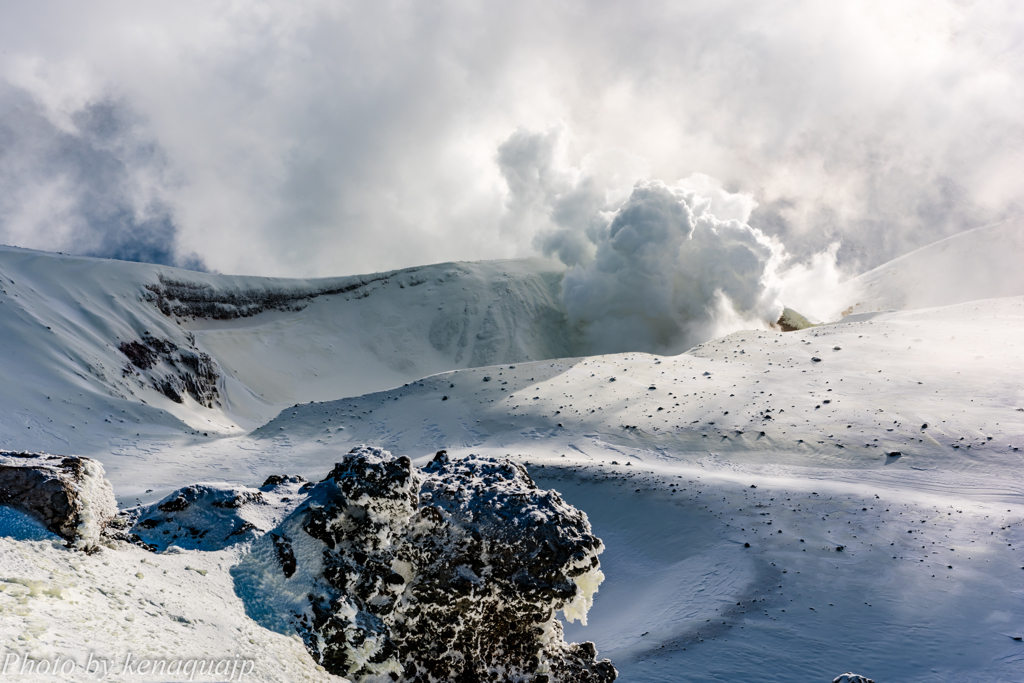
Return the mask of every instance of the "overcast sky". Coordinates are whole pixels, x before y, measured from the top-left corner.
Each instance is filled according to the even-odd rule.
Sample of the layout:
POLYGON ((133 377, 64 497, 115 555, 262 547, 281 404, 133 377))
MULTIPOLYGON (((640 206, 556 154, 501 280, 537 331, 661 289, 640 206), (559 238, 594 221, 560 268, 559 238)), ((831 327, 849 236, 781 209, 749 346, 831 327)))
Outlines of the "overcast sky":
POLYGON ((249 274, 322 277, 438 262, 535 255, 551 233, 553 205, 538 194, 547 180, 516 175, 544 173, 613 207, 640 180, 738 193, 751 204, 750 225, 780 239, 794 259, 805 259, 839 241, 839 263, 850 271, 866 268, 944 236, 1024 211, 1024 4, 1018 0, 877 2, 728 0, 664 2, 443 2, 186 2, 34 2, 0 6, 0 243, 249 274))

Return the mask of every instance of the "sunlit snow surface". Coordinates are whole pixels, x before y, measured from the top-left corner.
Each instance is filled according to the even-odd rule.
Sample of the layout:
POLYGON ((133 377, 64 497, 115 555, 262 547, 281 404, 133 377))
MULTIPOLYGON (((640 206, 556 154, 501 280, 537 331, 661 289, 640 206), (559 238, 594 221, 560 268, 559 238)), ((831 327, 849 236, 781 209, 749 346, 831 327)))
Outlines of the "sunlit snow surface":
MULTIPOLYGON (((218 428, 201 435, 202 408, 172 418, 149 393, 123 400, 103 392, 97 379, 41 341, 22 314, 3 323, 24 340, 9 372, 31 359, 34 376, 14 382, 21 392, 2 399, 26 424, 4 420, 3 444, 17 446, 32 426, 47 435, 25 447, 86 454, 102 461, 122 505, 152 504, 185 484, 203 481, 258 486, 269 474, 300 474, 316 482, 353 445, 367 443, 410 455, 421 465, 440 447, 452 454, 510 455, 526 463, 540 486, 558 489, 568 502, 587 512, 606 549, 600 564, 605 577, 584 625, 566 624, 568 640, 593 640, 626 681, 827 681, 848 670, 882 681, 1018 681, 1023 670, 1024 595, 1024 296, 1011 296, 933 308, 853 315, 835 324, 789 333, 744 330, 673 357, 628 354, 471 367, 418 380, 397 374, 391 390, 325 402, 330 387, 300 373, 295 359, 284 365, 297 384, 248 413, 254 416, 288 396, 303 400, 249 434, 230 410, 208 411, 218 428), (122 409, 136 422, 110 426, 122 409)), ((295 638, 266 630, 247 618, 228 573, 245 547, 149 553, 136 547, 89 556, 63 549, 20 522, 3 519, 11 536, 0 539, 0 638, 21 656, 121 656, 130 648, 140 657, 254 657, 259 663, 252 681, 324 680, 295 638)), ((250 377, 266 357, 250 350, 256 338, 224 334, 207 348, 224 367, 250 377)), ((307 325, 289 314, 273 312, 219 325, 228 330, 267 324, 307 325)), ((95 301, 73 315, 101 315, 104 303, 95 301)), ((117 343, 97 335, 89 349, 117 343)), ((330 343, 305 335, 310 346, 330 343)))

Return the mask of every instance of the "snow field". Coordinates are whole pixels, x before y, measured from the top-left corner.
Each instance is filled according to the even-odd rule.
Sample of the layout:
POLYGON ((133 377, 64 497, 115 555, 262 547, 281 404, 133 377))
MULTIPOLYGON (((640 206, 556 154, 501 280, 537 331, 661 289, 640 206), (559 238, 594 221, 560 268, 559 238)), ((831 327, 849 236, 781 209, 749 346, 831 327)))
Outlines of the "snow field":
MULTIPOLYGON (((188 675, 152 675, 136 670, 131 663, 142 660, 235 662, 252 660, 256 665, 244 681, 341 681, 317 669, 298 638, 261 628, 245 616, 242 601, 234 593, 229 568, 239 562, 239 549, 205 552, 175 549, 158 555, 126 544, 92 555, 66 549, 56 541, 20 541, 4 533, 0 538, 0 637, 7 645, 3 656, 14 656, 5 677, 21 681, 83 681, 188 680, 188 675), (73 675, 32 674, 21 666, 25 662, 55 661, 75 661, 73 675), (85 670, 91 658, 109 662, 106 677, 85 670)), ((222 675, 194 675, 195 680, 228 680, 222 675)))
MULTIPOLYGON (((1024 660, 1024 554, 1021 550, 1024 509, 1024 294, 1012 278, 946 278, 960 271, 1006 271, 1002 259, 1019 254, 1016 222, 987 229, 993 241, 950 238, 851 281, 842 302, 852 313, 838 322, 791 333, 738 331, 671 358, 635 353, 572 359, 578 347, 558 317, 557 270, 534 261, 443 265, 397 272, 344 295, 319 296, 300 311, 267 311, 251 318, 221 321, 166 317, 142 297, 145 284, 175 270, 0 248, 0 326, 5 336, 5 391, 0 392, 0 447, 87 455, 102 461, 121 506, 156 504, 174 490, 192 483, 256 487, 270 474, 300 474, 316 481, 355 444, 376 445, 424 464, 436 450, 513 457, 527 464, 536 481, 587 513, 604 546, 601 583, 586 623, 566 623, 567 640, 592 640, 628 681, 828 680, 851 669, 879 681, 1019 681, 1024 660), (180 405, 121 370, 127 360, 116 345, 147 332, 184 346, 189 332, 220 367, 219 407, 206 409, 187 396, 180 405), (929 284, 944 278, 958 281, 952 291, 929 284)), ((90 555, 67 550, 24 516, 0 510, 0 635, 17 657, 134 658, 255 659, 254 681, 335 680, 318 670, 296 638, 260 626, 248 617, 230 576, 249 541, 214 550, 171 548, 156 555, 128 545, 90 555)), ((320 286, 324 281, 277 281, 189 273, 188 277, 219 288, 320 286)), ((148 680, 124 673, 106 680, 148 680)))

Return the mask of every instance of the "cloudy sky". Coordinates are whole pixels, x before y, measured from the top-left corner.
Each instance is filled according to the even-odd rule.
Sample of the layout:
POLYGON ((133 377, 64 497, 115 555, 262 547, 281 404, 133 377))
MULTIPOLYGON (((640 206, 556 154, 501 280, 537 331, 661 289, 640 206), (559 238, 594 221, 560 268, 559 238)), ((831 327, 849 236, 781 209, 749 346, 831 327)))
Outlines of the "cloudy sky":
POLYGON ((439 261, 514 257, 547 252, 571 263, 597 242, 575 239, 609 217, 639 180, 721 198, 712 208, 783 242, 791 259, 806 260, 837 242, 839 264, 849 271, 864 269, 946 235, 1024 212, 1024 4, 1018 0, 853 2, 730 0, 660 2, 488 1, 389 2, 36 2, 0 7, 0 243, 246 274, 312 276, 365 272, 439 261))

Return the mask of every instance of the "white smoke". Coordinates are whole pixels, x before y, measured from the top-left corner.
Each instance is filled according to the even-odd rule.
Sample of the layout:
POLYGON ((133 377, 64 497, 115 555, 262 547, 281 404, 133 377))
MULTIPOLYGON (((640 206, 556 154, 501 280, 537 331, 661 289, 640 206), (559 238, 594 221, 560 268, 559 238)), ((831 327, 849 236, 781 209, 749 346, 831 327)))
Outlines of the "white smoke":
POLYGON ((839 244, 801 264, 790 264, 782 243, 746 223, 757 204, 750 194, 726 191, 712 177, 697 173, 672 185, 656 180, 640 180, 624 193, 620 177, 607 181, 584 169, 594 161, 586 157, 579 167, 566 166, 560 140, 565 128, 559 126, 538 134, 519 129, 499 148, 498 162, 509 188, 507 222, 521 229, 535 229, 534 247, 570 266, 563 279, 562 299, 571 322, 581 334, 590 354, 642 350, 658 353, 679 353, 702 341, 740 329, 765 328, 778 320, 786 301, 798 301, 823 317, 830 314, 839 273, 834 261, 839 244))
POLYGON ((607 228, 597 233, 595 258, 574 266, 564 275, 562 299, 572 322, 581 328, 592 352, 612 352, 640 349, 662 353, 680 352, 700 341, 738 328, 761 327, 778 319, 782 311, 774 270, 781 256, 781 247, 755 229, 736 220, 720 220, 709 212, 711 202, 692 192, 657 181, 638 182, 629 199, 620 206, 607 228))

